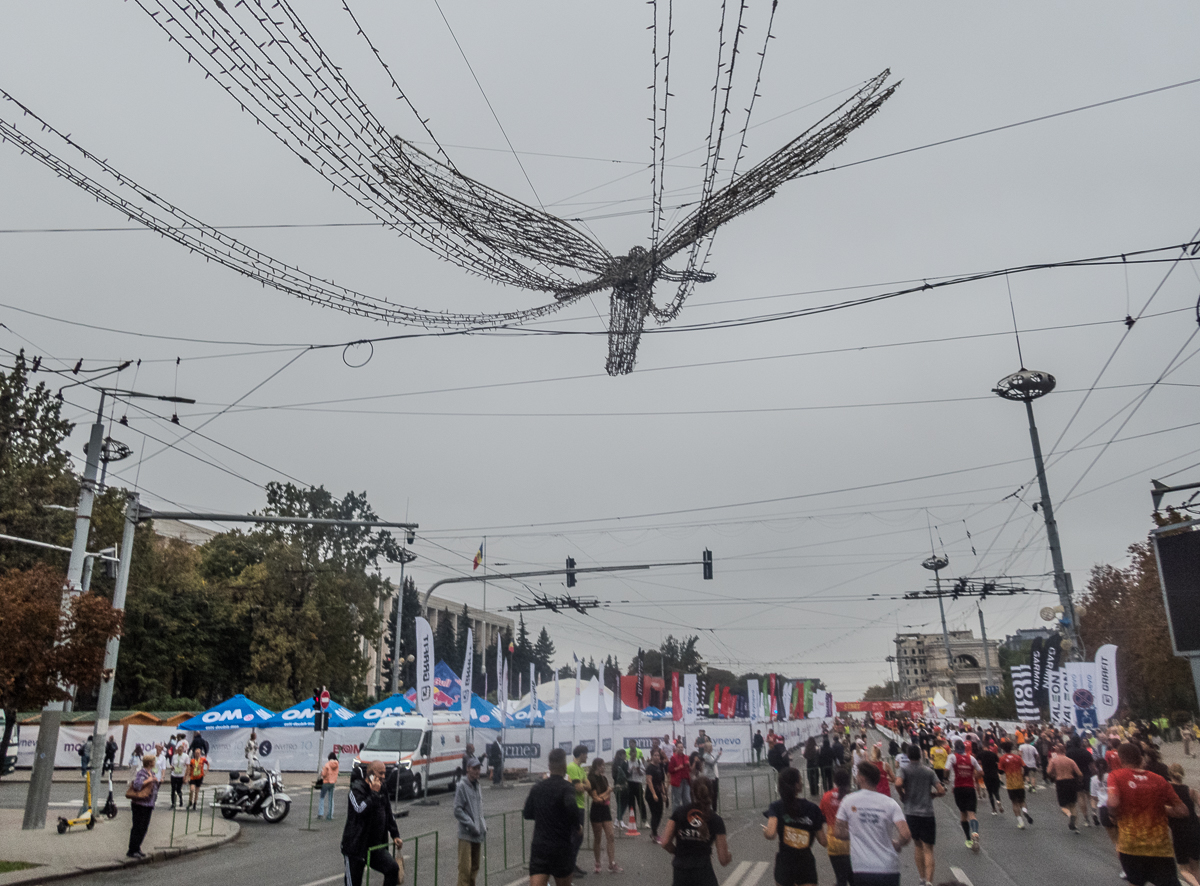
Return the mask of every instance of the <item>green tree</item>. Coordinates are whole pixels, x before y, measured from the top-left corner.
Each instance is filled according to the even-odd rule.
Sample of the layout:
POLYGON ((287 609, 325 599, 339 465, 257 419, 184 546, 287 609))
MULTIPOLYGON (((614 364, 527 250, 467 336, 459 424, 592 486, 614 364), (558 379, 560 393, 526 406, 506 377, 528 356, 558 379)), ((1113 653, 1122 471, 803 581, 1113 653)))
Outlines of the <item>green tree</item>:
POLYGON ((890 680, 882 684, 869 686, 865 691, 862 697, 862 701, 888 701, 899 698, 898 682, 890 680))
POLYGON ((540 681, 550 680, 553 676, 552 661, 555 651, 555 647, 549 636, 547 629, 543 626, 534 647, 533 657, 537 667, 540 681))
POLYGON ((464 603, 459 622, 461 626, 457 633, 456 644, 453 659, 450 663, 456 672, 461 676, 465 662, 470 621, 469 607, 464 603))
MULTIPOLYGON (((55 505, 73 508, 78 494, 78 479, 71 473, 69 456, 62 445, 73 426, 61 416, 62 404, 42 382, 31 386, 29 375, 37 369, 28 365, 22 350, 14 359, 13 368, 7 373, 0 373, 0 533, 33 540, 69 546, 74 532, 73 514, 49 507, 55 505)), ((62 553, 9 542, 0 542, 0 569, 26 569, 39 562, 62 566, 62 553)))
MULTIPOLYGON (((451 668, 455 668, 454 658, 458 645, 457 633, 456 633, 453 614, 448 609, 438 613, 438 622, 434 632, 434 643, 435 659, 442 659, 447 661, 451 668)), ((457 662, 460 670, 462 662, 457 662)))
MULTIPOLYGON (((415 663, 406 660, 415 647, 415 620, 418 614, 420 603, 420 596, 411 576, 406 576, 403 589, 403 623, 401 627, 401 638, 402 642, 401 655, 402 661, 399 678, 401 693, 408 686, 413 685, 415 663)), ((383 653, 382 682, 384 696, 390 693, 395 642, 394 630, 397 607, 399 600, 389 583, 388 587, 393 596, 385 636, 385 645, 383 653)))

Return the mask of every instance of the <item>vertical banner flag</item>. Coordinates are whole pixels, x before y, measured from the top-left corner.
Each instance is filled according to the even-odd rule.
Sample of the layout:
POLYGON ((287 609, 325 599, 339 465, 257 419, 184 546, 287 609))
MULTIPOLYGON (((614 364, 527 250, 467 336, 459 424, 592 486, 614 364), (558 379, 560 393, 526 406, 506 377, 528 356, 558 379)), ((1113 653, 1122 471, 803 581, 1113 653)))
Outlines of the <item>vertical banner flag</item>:
POLYGON ((751 722, 756 722, 760 720, 762 708, 761 703, 759 687, 757 681, 751 680, 747 680, 747 694, 748 716, 751 722))
POLYGON ((433 682, 434 666, 434 650, 433 633, 428 621, 422 617, 416 617, 415 624, 417 654, 416 663, 416 698, 418 711, 422 716, 431 717, 434 710, 434 686, 433 682))
POLYGON ((1034 701, 1032 683, 1032 665, 1013 665, 1010 670, 1017 711, 1018 719, 1028 721, 1040 719, 1040 714, 1034 701))
POLYGON ((814 693, 814 710, 812 716, 814 718, 821 718, 825 716, 825 712, 827 705, 827 692, 824 690, 816 690, 814 693))
POLYGON ((581 663, 577 656, 573 654, 575 659, 576 670, 575 675, 575 693, 573 717, 573 727, 578 726, 581 703, 581 663))
POLYGON ((1071 720, 1078 729, 1094 729, 1098 727, 1098 717, 1096 708, 1097 676, 1095 662, 1067 662, 1063 669, 1068 682, 1071 720))
POLYGON ((1032 698, 1035 705, 1042 705, 1048 698, 1044 652, 1044 637, 1035 637, 1031 643, 1028 663, 1030 671, 1032 698))
POLYGON ((530 662, 530 675, 531 697, 529 709, 529 725, 532 728, 539 713, 538 697, 535 664, 530 662))
POLYGON ((672 719, 676 721, 682 720, 683 716, 683 705, 680 693, 680 685, 679 674, 677 671, 672 673, 672 719))
POLYGON ((1062 636, 1056 633, 1046 641, 1043 647, 1043 668, 1046 675, 1042 680, 1042 685, 1048 686, 1049 682, 1048 673, 1062 667, 1062 657, 1061 648, 1062 636))
POLYGON ((788 703, 790 699, 789 695, 788 684, 782 684, 780 688, 779 699, 779 718, 787 721, 789 713, 788 703))
POLYGON ((1052 723, 1058 725, 1069 720, 1071 716, 1067 711, 1064 675, 1063 669, 1056 669, 1048 672, 1049 716, 1052 723))
POLYGON ((693 674, 684 674, 684 692, 683 719, 686 724, 695 723, 699 702, 698 696, 697 675, 693 674))
POLYGON ((637 701, 637 706, 639 710, 644 709, 645 705, 644 698, 643 650, 639 648, 636 665, 636 678, 635 693, 637 701))
POLYGON ((615 681, 616 685, 613 694, 613 719, 617 720, 621 719, 622 713, 621 709, 622 705, 620 682, 621 684, 621 676, 619 670, 615 673, 615 681))
POLYGON ((501 726, 502 730, 506 726, 508 694, 510 679, 509 667, 507 662, 502 662, 500 666, 500 675, 498 693, 498 705, 500 712, 501 726))
POLYGON ((1115 716, 1119 705, 1119 691, 1116 667, 1116 658, 1117 646, 1108 643, 1097 650, 1095 656, 1098 689, 1096 701, 1096 711, 1099 722, 1103 723, 1115 716))
POLYGON ((560 687, 559 674, 558 670, 555 670, 554 675, 554 703, 555 725, 558 721, 558 710, 560 706, 560 687))
POLYGON ((474 652, 473 637, 473 629, 467 628, 466 649, 460 688, 461 706, 462 714, 470 721, 473 672, 473 656, 474 652))
POLYGON ((777 714, 775 695, 776 697, 776 677, 774 673, 770 673, 768 680, 768 719, 772 720, 776 719, 776 712, 777 714))
POLYGON ((812 712, 813 708, 813 695, 814 685, 813 681, 807 680, 803 683, 804 689, 804 711, 806 715, 812 712))
POLYGON ((599 667, 598 684, 597 719, 602 720, 609 714, 605 694, 605 666, 602 662, 599 667))

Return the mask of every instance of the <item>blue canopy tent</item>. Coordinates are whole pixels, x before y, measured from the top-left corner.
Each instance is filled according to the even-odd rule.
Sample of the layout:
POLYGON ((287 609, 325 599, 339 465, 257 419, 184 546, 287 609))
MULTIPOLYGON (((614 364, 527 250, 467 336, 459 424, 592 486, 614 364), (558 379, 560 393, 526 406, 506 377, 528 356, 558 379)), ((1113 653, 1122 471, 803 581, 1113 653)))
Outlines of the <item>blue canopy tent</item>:
MULTIPOLYGON (((313 730, 316 714, 311 697, 275 715, 261 725, 265 727, 281 727, 288 728, 303 727, 313 730)), ((355 717, 355 713, 331 699, 329 706, 329 724, 331 728, 350 725, 349 721, 355 717)))
POLYGON ((653 707, 648 707, 641 710, 641 714, 646 717, 652 720, 659 720, 672 717, 671 711, 669 711, 653 707))
MULTIPOLYGON (((478 728, 482 728, 499 730, 502 726, 500 709, 485 699, 477 695, 471 695, 471 712, 470 717, 471 725, 478 728)), ((509 726, 513 725, 510 718, 509 726)))
POLYGON ((374 704, 354 715, 348 720, 338 725, 350 727, 373 727, 382 716, 393 716, 410 713, 414 708, 413 704, 401 694, 395 694, 374 704))
POLYGON ((554 710, 553 706, 539 699, 536 710, 531 711, 532 704, 511 713, 508 718, 508 726, 533 727, 545 727, 545 715, 547 711, 554 710))
POLYGON ((232 729, 262 727, 276 714, 243 695, 239 694, 178 725, 179 730, 194 731, 227 730, 232 729))

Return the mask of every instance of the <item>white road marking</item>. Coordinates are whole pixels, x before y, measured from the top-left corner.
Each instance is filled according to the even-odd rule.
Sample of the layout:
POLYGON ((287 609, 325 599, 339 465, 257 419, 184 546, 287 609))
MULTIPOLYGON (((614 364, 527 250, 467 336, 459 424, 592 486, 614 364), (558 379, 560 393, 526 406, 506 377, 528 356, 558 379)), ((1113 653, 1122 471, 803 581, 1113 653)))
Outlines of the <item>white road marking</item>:
POLYGON ((80 807, 83 803, 82 799, 73 801, 51 802, 47 803, 47 806, 52 807, 76 807, 76 808, 80 807))
POLYGON ((741 886, 755 886, 770 866, 770 862, 763 861, 755 863, 754 867, 746 877, 741 886))
POLYGON ((519 886, 527 882, 527 878, 522 878, 511 882, 513 883, 506 884, 506 886, 519 886))
POLYGON ((738 886, 742 878, 751 866, 751 862, 743 861, 737 864, 731 874, 724 882, 721 886, 738 886))
POLYGON ((963 871, 961 868, 951 866, 951 871, 956 879, 966 886, 973 886, 972 882, 963 871))
POLYGON ((345 876, 342 872, 328 877, 305 884, 302 886, 318 886, 340 880, 344 880, 345 876))

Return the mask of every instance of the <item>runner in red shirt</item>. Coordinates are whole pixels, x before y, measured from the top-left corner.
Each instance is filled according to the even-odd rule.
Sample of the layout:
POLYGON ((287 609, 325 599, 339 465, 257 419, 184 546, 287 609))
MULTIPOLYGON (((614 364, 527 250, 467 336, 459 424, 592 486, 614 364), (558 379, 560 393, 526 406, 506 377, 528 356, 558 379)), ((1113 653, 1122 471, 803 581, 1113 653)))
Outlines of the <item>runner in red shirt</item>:
POLYGON ((953 779, 953 795, 960 814, 961 825, 966 838, 965 845, 974 852, 978 852, 980 848, 979 829, 976 813, 977 807, 977 796, 975 786, 976 773, 982 774, 982 768, 978 760, 967 751, 962 740, 957 740, 954 745, 954 753, 947 759, 947 770, 953 779))
POLYGON ((1123 768, 1119 758, 1118 750, 1120 743, 1118 736, 1110 736, 1108 740, 1109 748, 1105 753, 1105 761, 1108 767, 1109 772, 1111 773, 1123 768))
POLYGON ((1179 886, 1172 839, 1167 817, 1182 818, 1188 815, 1187 807, 1164 778, 1141 768, 1143 760, 1140 748, 1133 743, 1125 743, 1117 750, 1123 768, 1108 775, 1107 806, 1111 816, 1116 819, 1119 833, 1117 848, 1123 870, 1130 884, 1137 886, 1152 882, 1156 886, 1179 886))
POLYGON ((1020 755, 1013 753, 1013 745, 1011 740, 1006 739, 1001 742, 1002 755, 999 760, 999 768, 1005 775, 1007 793, 1016 819, 1018 829, 1024 829, 1026 821, 1034 822, 1026 806, 1024 771, 1024 762, 1020 755))

